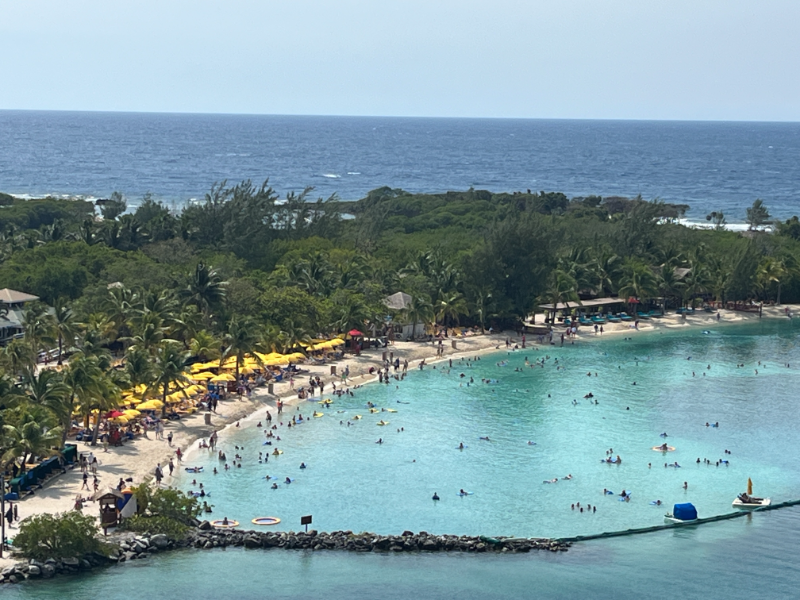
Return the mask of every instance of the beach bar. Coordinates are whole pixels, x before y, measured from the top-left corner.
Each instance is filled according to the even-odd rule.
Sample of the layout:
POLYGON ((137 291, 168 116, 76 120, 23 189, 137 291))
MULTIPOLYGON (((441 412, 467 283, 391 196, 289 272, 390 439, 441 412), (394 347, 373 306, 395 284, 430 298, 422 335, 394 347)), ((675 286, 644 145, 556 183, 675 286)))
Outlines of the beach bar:
POLYGON ((602 298, 590 299, 580 301, 553 304, 543 304, 538 307, 546 312, 546 322, 555 323, 559 312, 571 311, 577 308, 584 309, 597 309, 606 308, 607 312, 611 311, 612 307, 618 310, 624 309, 628 302, 625 298, 615 297, 606 297, 602 298))

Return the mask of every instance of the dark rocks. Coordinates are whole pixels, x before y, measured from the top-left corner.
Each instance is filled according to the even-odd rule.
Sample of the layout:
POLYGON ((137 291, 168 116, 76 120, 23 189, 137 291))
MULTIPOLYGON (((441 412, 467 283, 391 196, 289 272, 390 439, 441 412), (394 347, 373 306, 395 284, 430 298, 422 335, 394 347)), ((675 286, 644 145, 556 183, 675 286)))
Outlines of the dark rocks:
POLYGON ((525 553, 533 550, 566 551, 570 544, 556 540, 537 538, 497 538, 445 535, 432 535, 426 532, 413 533, 407 530, 400 535, 377 535, 373 533, 354 533, 350 531, 319 532, 315 530, 304 532, 214 530, 208 521, 203 521, 185 538, 173 540, 162 534, 120 537, 107 554, 92 553, 82 557, 68 557, 57 560, 51 558, 43 562, 33 560, 3 569, 0 573, 0 583, 12 583, 31 578, 49 579, 56 575, 83 571, 113 562, 144 559, 153 553, 170 549, 190 547, 207 549, 232 547, 259 548, 281 548, 313 551, 336 550, 355 552, 470 552, 525 553))

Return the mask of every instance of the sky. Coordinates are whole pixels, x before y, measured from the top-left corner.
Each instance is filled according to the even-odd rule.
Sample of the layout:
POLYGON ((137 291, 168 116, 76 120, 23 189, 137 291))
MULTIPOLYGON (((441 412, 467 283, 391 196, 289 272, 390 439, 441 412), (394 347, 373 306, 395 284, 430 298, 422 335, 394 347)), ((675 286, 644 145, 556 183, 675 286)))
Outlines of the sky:
POLYGON ((800 121, 800 3, 796 0, 277 0, 0 0, 0 109, 526 118, 731 120, 800 121))

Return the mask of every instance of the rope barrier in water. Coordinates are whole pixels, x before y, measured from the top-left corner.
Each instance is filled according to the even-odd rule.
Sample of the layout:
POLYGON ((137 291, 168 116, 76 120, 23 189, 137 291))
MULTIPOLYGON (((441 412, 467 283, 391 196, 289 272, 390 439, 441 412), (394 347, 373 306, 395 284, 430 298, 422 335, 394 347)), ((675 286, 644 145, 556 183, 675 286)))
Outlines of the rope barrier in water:
POLYGON ((784 502, 755 509, 722 514, 704 518, 700 518, 687 523, 672 523, 639 528, 635 528, 611 532, 606 532, 598 534, 583 535, 568 537, 556 538, 556 541, 570 543, 582 541, 648 533, 664 530, 698 525, 743 517, 754 513, 774 510, 782 508, 800 505, 800 499, 784 502))

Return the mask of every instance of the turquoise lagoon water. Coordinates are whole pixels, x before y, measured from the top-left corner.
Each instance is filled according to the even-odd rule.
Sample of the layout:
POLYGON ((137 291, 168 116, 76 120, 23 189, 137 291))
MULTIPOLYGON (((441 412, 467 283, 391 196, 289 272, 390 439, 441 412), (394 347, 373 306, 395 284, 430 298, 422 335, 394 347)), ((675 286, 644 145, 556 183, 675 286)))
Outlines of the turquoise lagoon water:
MULTIPOLYGON (((708 335, 697 331, 638 334, 631 340, 615 339, 484 356, 480 361, 413 370, 399 386, 367 385, 325 409, 308 401, 298 407, 304 417, 319 409, 326 414, 294 428, 279 427, 280 442, 262 447, 265 432, 246 420, 220 442, 230 462, 238 451, 244 466, 212 475, 216 455, 192 454, 189 463, 205 466, 203 474, 182 474, 174 483, 186 491, 194 478, 204 483, 217 518, 237 519, 246 527, 255 516, 275 515, 283 519, 278 528, 299 530, 300 515, 313 514, 315 529, 399 533, 406 529, 441 533, 534 536, 587 534, 663 523, 664 508, 649 503, 693 501, 702 516, 731 512, 730 502, 752 477, 756 491, 777 501, 800 498, 797 394, 800 372, 797 327, 789 320, 738 326, 713 326, 708 335), (662 442, 661 432, 677 450, 665 456, 650 449, 662 442), (603 494, 603 488, 632 491, 630 503, 603 494), (277 447, 285 453, 260 465, 257 454, 277 447), (624 459, 619 466, 601 463, 608 447, 624 459), (597 513, 583 515, 569 506, 576 502, 598 506, 597 513), (696 465, 696 458, 729 459, 730 466, 696 465), (271 491, 266 474, 295 481, 271 491), (398 412, 369 414, 366 401, 398 412), (550 485, 542 481, 569 474, 574 478, 550 485), (526 367, 525 356, 532 363, 545 357, 545 367, 526 367), (474 493, 464 499, 456 494, 461 487, 474 493), (680 463, 682 468, 664 468, 665 461, 680 463), (582 399, 590 391, 600 404, 582 399), (380 419, 391 421, 387 427, 375 426, 380 419), (481 385, 482 377, 498 381, 481 385), (362 419, 345 425, 357 413, 362 419), (430 500, 435 490, 442 501, 430 500)), ((800 510, 792 508, 697 528, 577 544, 568 553, 515 556, 417 555, 401 556, 235 550, 181 552, 54 584, 22 586, 12 592, 26 598, 71 595, 90 585, 94 596, 116 598, 132 588, 155 599, 188 590, 196 597, 225 596, 330 597, 405 597, 413 593, 426 596, 542 597, 639 597, 660 587, 692 597, 741 598, 756 584, 771 597, 790 597, 800 583, 800 575, 790 562, 800 524, 800 510)), ((293 406, 282 417, 297 413, 293 406)))
POLYGON ((182 474, 176 485, 189 490, 192 479, 203 482, 217 518, 227 517, 248 525, 253 517, 270 515, 282 518, 281 528, 298 529, 301 515, 312 514, 316 529, 398 533, 406 529, 443 533, 533 536, 566 536, 660 524, 665 510, 649 503, 658 498, 667 505, 691 500, 703 517, 731 511, 730 503, 751 476, 757 492, 779 500, 800 498, 800 467, 796 459, 800 433, 797 397, 800 381, 800 354, 792 321, 742 326, 717 326, 707 336, 699 331, 640 335, 629 341, 620 339, 489 355, 476 362, 462 362, 414 371, 399 385, 369 385, 355 391, 355 397, 336 398, 329 410, 307 401, 282 415, 326 413, 294 428, 279 427, 280 441, 263 447, 264 431, 247 420, 220 444, 230 461, 239 452, 244 466, 225 472, 214 454, 197 454, 189 462, 206 467, 203 474, 182 474), (603 494, 604 489, 633 492, 630 503, 603 494), (278 447, 285 453, 259 465, 258 454, 278 447), (651 448, 662 443, 661 432, 677 450, 666 455, 651 448), (619 466, 601 463, 609 448, 624 459, 619 466), (364 404, 368 401, 399 412, 371 414, 364 404), (729 459, 729 466, 697 465, 696 459, 729 459), (598 506, 592 515, 570 509, 576 502, 598 506), (525 357, 532 363, 545 357, 545 367, 525 367, 525 357), (264 476, 278 477, 279 489, 273 491, 264 476), (543 481, 570 475, 574 479, 547 485, 543 481), (597 406, 582 398, 590 391, 598 401, 597 406), (664 468, 664 463, 677 461, 682 468, 664 468), (462 487, 474 495, 459 498, 462 487), (482 378, 498 381, 481 385, 482 378), (391 424, 376 426, 382 418, 391 424), (435 491, 442 500, 430 500, 435 491), (704 426, 719 421, 719 428, 704 426))

